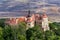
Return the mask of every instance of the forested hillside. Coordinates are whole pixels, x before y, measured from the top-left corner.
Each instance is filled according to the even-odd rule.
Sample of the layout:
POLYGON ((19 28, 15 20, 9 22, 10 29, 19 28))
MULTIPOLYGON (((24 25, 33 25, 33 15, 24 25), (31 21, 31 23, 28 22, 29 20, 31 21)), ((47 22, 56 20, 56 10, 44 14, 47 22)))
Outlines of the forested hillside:
POLYGON ((26 24, 23 22, 19 24, 16 26, 5 25, 5 23, 4 25, 5 19, 1 19, 0 22, 0 40, 60 40, 60 23, 55 23, 57 22, 51 23, 49 23, 50 30, 49 31, 45 31, 45 33, 42 29, 41 31, 41 27, 37 25, 36 24, 34 28, 29 28, 31 29, 26 30, 26 24))

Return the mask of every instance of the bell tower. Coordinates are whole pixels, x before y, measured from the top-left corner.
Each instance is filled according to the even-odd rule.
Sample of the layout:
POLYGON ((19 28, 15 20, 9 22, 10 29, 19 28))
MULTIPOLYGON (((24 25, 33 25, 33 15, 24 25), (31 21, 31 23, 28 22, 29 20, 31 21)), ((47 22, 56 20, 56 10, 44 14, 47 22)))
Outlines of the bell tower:
POLYGON ((49 30, 49 27, 48 18, 46 14, 47 13, 43 13, 42 18, 42 28, 44 31, 49 30))
POLYGON ((34 27, 34 22, 33 18, 30 13, 30 9, 28 12, 27 19, 26 24, 27 22, 27 29, 30 28, 34 27))

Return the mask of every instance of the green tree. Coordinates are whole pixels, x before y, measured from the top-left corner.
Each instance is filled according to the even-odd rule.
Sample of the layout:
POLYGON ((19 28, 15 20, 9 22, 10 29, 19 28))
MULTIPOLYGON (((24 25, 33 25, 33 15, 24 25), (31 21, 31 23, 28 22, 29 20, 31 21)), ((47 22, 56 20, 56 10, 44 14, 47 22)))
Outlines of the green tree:
POLYGON ((0 27, 0 40, 4 40, 3 35, 3 28, 0 27))
POLYGON ((26 36, 24 27, 20 26, 14 26, 19 28, 12 28, 12 32, 13 38, 15 40, 26 40, 26 36))
POLYGON ((26 40, 26 23, 24 22, 20 23, 19 23, 17 31, 17 36, 18 40, 26 40))
POLYGON ((26 27, 25 23, 21 23, 18 25, 6 25, 4 28, 3 34, 4 32, 3 36, 4 34, 4 39, 7 40, 26 40, 26 27))
POLYGON ((56 38, 56 34, 52 31, 46 31, 45 34, 45 40, 55 40, 56 38))
POLYGON ((45 38, 44 39, 44 35, 43 31, 42 31, 40 26, 36 25, 35 26, 34 28, 31 28, 26 31, 26 36, 27 34, 26 38, 27 36, 27 40, 44 40, 45 38))
POLYGON ((11 34, 12 30, 11 32, 11 26, 6 25, 4 28, 3 32, 4 38, 4 40, 13 40, 12 37, 12 32, 11 34))
POLYGON ((51 30, 54 32, 55 32, 56 35, 60 35, 60 24, 55 22, 54 23, 50 23, 50 25, 49 25, 51 30))
POLYGON ((6 19, 0 19, 0 26, 3 27, 5 26, 5 23, 6 19))

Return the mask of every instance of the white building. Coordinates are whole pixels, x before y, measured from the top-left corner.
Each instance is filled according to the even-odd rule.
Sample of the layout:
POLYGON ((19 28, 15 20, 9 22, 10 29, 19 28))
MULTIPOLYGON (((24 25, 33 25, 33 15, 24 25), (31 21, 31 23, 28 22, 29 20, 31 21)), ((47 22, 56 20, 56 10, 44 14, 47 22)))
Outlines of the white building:
POLYGON ((48 18, 46 14, 43 14, 42 17, 42 28, 44 31, 49 30, 49 27, 48 18))
POLYGON ((45 30, 43 31, 49 30, 49 26, 48 19, 47 15, 44 13, 43 15, 35 14, 30 15, 30 10, 29 13, 27 17, 26 16, 24 17, 17 18, 13 18, 6 22, 11 25, 16 25, 21 22, 26 22, 26 24, 27 28, 25 29, 33 28, 35 24, 35 21, 37 25, 40 25, 41 29, 45 30))
POLYGON ((34 27, 35 21, 35 16, 34 15, 30 16, 29 14, 26 21, 27 25, 27 29, 32 28, 34 27))

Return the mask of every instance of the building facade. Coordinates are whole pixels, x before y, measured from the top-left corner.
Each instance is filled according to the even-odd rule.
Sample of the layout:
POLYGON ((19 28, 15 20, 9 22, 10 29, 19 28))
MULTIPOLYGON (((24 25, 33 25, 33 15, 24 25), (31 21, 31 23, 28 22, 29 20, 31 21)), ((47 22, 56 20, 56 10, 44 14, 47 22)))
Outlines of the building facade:
POLYGON ((42 16, 42 28, 44 31, 49 30, 49 26, 47 14, 46 16, 45 12, 42 16))
POLYGON ((38 14, 34 14, 30 15, 30 11, 27 16, 23 16, 19 18, 13 18, 9 19, 6 23, 10 24, 11 25, 16 25, 21 22, 26 22, 27 29, 32 28, 37 24, 39 24, 43 31, 44 29, 44 31, 49 30, 49 27, 48 18, 46 14, 46 13, 41 14, 43 15, 38 14), (36 24, 35 25, 35 23, 36 23, 36 24))

